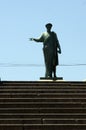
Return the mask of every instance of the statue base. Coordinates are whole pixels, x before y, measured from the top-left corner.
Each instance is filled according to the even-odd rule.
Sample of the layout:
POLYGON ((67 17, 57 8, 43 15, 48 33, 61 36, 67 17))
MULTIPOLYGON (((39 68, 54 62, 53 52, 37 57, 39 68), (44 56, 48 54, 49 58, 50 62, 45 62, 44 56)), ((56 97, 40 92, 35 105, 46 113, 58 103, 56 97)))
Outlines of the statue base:
POLYGON ((52 77, 46 77, 48 78, 44 77, 40 77, 40 80, 63 80, 63 77, 54 77, 50 78, 52 77))

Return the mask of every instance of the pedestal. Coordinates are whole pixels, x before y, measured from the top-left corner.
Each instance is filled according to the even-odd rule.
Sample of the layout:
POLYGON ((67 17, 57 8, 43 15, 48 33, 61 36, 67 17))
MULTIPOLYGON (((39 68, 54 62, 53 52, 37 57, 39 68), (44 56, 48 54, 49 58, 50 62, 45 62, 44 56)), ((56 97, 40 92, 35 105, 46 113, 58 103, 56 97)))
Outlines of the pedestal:
POLYGON ((45 77, 40 77, 40 80, 63 80, 63 77, 54 77, 56 78, 52 77, 53 78, 47 77, 48 78, 45 77))

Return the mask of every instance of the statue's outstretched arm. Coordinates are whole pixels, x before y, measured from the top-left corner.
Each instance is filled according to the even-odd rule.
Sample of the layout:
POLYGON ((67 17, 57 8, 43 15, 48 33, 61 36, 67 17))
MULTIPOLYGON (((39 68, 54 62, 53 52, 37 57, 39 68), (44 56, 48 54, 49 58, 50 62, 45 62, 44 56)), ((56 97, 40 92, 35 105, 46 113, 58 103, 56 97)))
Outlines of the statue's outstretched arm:
POLYGON ((28 40, 32 41, 39 42, 44 42, 43 34, 42 33, 41 37, 37 38, 31 38, 28 40))
POLYGON ((33 41, 40 42, 40 40, 35 38, 30 38, 30 41, 33 41))

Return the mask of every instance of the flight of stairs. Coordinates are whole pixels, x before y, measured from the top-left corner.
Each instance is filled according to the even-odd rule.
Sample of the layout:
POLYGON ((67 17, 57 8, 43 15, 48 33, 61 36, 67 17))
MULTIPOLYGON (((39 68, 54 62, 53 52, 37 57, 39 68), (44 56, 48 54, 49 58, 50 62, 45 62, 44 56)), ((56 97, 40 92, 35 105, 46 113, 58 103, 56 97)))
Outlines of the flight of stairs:
POLYGON ((86 130, 86 82, 74 82, 56 81, 1 81, 0 84, 0 130, 86 130))

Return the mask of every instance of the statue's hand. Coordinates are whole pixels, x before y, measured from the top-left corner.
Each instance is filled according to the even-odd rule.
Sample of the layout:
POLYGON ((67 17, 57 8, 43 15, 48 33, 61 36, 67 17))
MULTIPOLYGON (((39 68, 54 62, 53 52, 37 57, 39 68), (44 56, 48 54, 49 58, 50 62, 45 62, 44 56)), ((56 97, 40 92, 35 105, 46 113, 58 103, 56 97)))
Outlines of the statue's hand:
POLYGON ((61 50, 59 50, 59 54, 61 54, 61 50))
POLYGON ((30 41, 33 41, 33 38, 29 38, 30 41))
POLYGON ((61 50, 60 49, 56 51, 59 52, 57 53, 61 54, 61 50))

